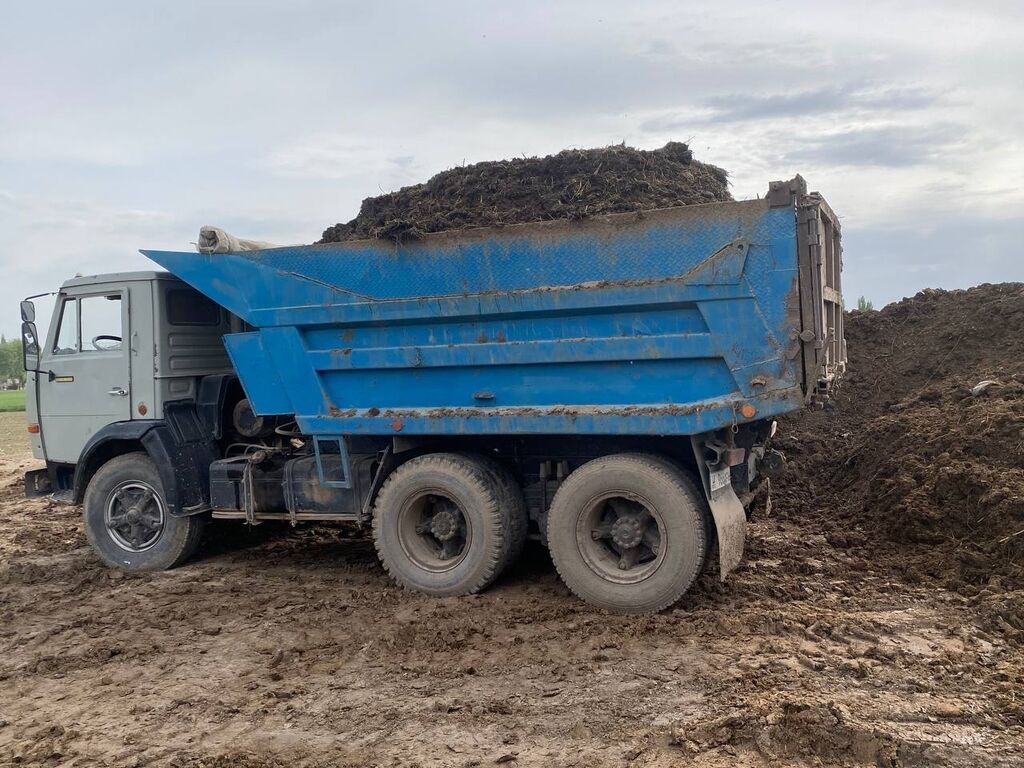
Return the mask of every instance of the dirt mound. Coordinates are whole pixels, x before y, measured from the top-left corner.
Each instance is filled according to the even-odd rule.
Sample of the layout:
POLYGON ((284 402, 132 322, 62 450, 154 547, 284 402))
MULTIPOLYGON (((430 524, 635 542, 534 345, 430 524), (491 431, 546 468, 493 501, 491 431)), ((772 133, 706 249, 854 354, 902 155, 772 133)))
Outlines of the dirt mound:
POLYGON ((783 509, 838 519, 847 533, 858 527, 870 538, 881 537, 905 546, 908 557, 922 556, 923 573, 964 583, 981 583, 998 574, 1017 584, 1024 576, 1024 284, 985 285, 963 291, 926 291, 876 312, 849 314, 846 325, 851 368, 830 410, 797 414, 785 420, 780 443, 792 462, 773 489, 783 509), (972 392, 981 381, 993 382, 972 392))
POLYGON ((1024 456, 1020 450, 1024 436, 1024 386, 1015 381, 998 392, 974 398, 963 383, 936 384, 900 402, 865 425, 862 439, 844 463, 851 480, 847 492, 860 503, 860 512, 875 518, 892 540, 956 550, 964 580, 979 581, 1007 566, 1024 563, 1024 456))
POLYGON ((423 183, 364 200, 357 218, 325 229, 320 243, 372 238, 403 239, 425 233, 555 219, 578 219, 597 215, 730 200, 725 170, 695 161, 686 143, 670 142, 660 149, 645 151, 621 145, 586 150, 566 150, 550 156, 483 162, 444 171, 423 183))
POLYGON ((974 383, 983 379, 1019 373, 1024 352, 1024 283, 984 284, 965 290, 948 291, 928 289, 876 312, 849 313, 846 332, 850 359, 850 373, 843 385, 847 395, 845 407, 855 409, 861 400, 867 410, 888 407, 904 397, 946 379, 974 383))

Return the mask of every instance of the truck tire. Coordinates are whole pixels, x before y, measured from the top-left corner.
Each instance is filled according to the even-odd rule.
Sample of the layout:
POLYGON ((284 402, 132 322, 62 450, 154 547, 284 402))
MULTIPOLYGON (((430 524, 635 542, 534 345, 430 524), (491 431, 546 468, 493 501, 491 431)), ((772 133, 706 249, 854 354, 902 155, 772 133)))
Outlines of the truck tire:
POLYGON ((192 555, 198 547, 203 528, 204 520, 196 516, 174 517, 170 515, 159 473, 153 461, 147 454, 139 452, 115 457, 101 466, 90 481, 84 497, 83 514, 87 537, 93 549, 108 565, 128 571, 158 571, 175 567, 192 555))
POLYGON ((491 473, 502 495, 499 504, 507 511, 509 518, 509 535, 508 550, 498 573, 503 572, 521 557, 528 535, 529 517, 524 494, 521 486, 511 471, 490 457, 476 454, 467 454, 468 457, 478 461, 491 473))
POLYGON ((561 578, 574 594, 592 605, 621 613, 639 614, 661 611, 678 601, 700 574, 706 557, 710 516, 704 497, 689 474, 665 458, 641 454, 620 454, 594 459, 572 472, 554 495, 547 519, 548 548, 561 578))
POLYGON ((514 548, 512 516, 507 489, 500 480, 493 464, 486 459, 451 453, 436 453, 414 458, 393 471, 378 494, 374 509, 373 524, 374 539, 379 558, 388 574, 404 588, 436 596, 455 596, 475 593, 489 585, 507 563, 514 548))

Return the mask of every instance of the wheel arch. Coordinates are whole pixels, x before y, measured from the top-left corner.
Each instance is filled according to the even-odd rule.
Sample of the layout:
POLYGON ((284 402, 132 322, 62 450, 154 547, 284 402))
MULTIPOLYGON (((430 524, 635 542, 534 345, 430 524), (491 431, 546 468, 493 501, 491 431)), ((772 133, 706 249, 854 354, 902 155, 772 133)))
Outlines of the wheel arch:
POLYGON ((132 452, 145 451, 142 441, 143 436, 159 422, 152 420, 137 420, 108 424, 92 435, 84 447, 75 466, 73 485, 74 503, 82 504, 87 486, 98 469, 113 458, 132 452))
POLYGON ((84 500, 86 489, 99 468, 116 457, 135 452, 145 452, 157 466, 170 514, 176 516, 190 513, 182 508, 182 490, 175 469, 176 463, 175 458, 176 452, 173 438, 165 422, 161 420, 134 420, 108 424, 92 436, 85 446, 75 468, 73 484, 73 499, 76 504, 81 504, 84 500))

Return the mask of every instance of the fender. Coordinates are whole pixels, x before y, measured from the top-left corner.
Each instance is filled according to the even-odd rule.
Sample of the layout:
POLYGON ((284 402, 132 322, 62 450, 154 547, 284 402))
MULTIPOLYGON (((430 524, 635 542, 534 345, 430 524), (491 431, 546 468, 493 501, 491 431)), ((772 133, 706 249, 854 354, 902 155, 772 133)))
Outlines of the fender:
POLYGON ((83 449, 80 459, 75 468, 73 487, 73 502, 81 505, 88 484, 97 469, 110 459, 142 448, 153 460, 159 472, 170 514, 174 516, 187 516, 208 510, 208 478, 209 464, 215 457, 209 443, 177 440, 171 425, 166 420, 134 420, 110 423, 93 435, 83 449))
MULTIPOLYGON (((142 440, 145 435, 156 426, 163 424, 163 420, 132 420, 111 423, 105 426, 92 435, 83 448, 75 467, 72 487, 74 503, 81 504, 88 484, 96 470, 110 459, 137 449, 132 444, 143 447, 142 440)), ((164 472, 166 465, 154 457, 161 474, 161 480, 166 483, 164 472)))

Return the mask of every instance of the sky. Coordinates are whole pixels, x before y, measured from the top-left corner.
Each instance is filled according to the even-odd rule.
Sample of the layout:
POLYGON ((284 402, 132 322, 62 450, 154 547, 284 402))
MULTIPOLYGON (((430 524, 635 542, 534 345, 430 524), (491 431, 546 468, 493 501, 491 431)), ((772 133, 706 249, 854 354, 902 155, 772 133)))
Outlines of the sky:
POLYGON ((1024 2, 816 2, 688 1, 487 2, 174 1, 1 1, 0 25, 0 333, 18 335, 18 299, 54 289, 73 274, 152 268, 138 248, 191 249, 201 224, 219 225, 240 236, 283 244, 314 242, 327 225, 354 217, 362 198, 424 180, 439 171, 464 163, 619 143, 653 149, 672 139, 690 142, 697 158, 727 168, 737 199, 764 195, 770 181, 802 174, 842 218, 847 306, 863 295, 878 307, 928 287, 955 288, 1024 277, 1024 2))

